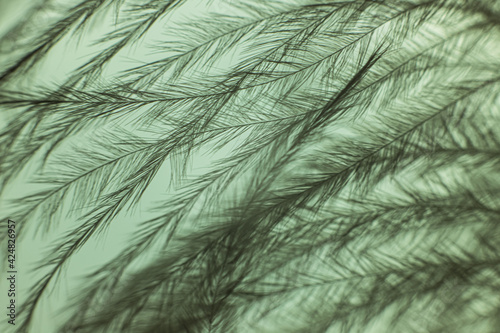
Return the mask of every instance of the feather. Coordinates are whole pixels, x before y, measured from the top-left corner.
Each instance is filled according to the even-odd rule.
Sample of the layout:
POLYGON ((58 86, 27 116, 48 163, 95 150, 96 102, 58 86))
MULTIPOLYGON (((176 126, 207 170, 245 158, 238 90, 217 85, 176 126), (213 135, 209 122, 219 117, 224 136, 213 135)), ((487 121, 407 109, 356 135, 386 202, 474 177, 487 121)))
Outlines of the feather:
MULTIPOLYGON (((384 1, 274 0, 270 1, 112 0, 78 2, 40 35, 23 29, 30 19, 21 21, 12 31, 22 31, 32 43, 11 54, 0 76, 0 111, 6 122, 0 129, 1 200, 7 207, 2 217, 16 220, 21 243, 46 236, 55 240, 36 267, 37 275, 19 313, 15 332, 36 332, 43 303, 57 300, 51 292, 70 282, 74 287, 64 299, 64 316, 55 323, 54 332, 494 332, 499 325, 500 256, 498 219, 500 215, 500 145, 499 6, 493 1, 404 0, 384 1), (72 33, 80 37, 76 49, 84 54, 55 79, 43 77, 51 68, 41 60, 56 59, 72 33), (86 270, 85 279, 73 279, 78 258, 92 252, 93 243, 104 247, 102 257, 86 270), (24 182, 31 185, 17 198, 11 198, 12 188, 24 182), (120 229, 131 230, 127 242, 119 243, 120 229), (96 23, 97 18, 106 18, 102 32, 96 23), (33 82, 24 82, 33 73, 33 82)), ((29 12, 32 18, 47 5, 41 5, 29 12)), ((0 240, 6 243, 7 233, 1 231, 0 240)))

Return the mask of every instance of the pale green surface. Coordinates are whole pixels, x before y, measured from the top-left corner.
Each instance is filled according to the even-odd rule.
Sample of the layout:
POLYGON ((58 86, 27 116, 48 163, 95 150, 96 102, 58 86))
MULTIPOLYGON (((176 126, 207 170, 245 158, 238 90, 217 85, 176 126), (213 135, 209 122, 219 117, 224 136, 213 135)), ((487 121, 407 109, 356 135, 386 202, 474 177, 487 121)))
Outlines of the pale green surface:
MULTIPOLYGON (((56 290, 50 293, 50 302, 44 301, 39 305, 31 332, 36 333, 52 333, 65 318, 66 302, 70 301, 72 295, 79 291, 80 283, 84 281, 83 276, 98 268, 117 254, 126 246, 138 221, 143 221, 150 217, 144 204, 136 208, 136 213, 120 214, 119 223, 112 224, 106 235, 88 243, 85 248, 74 256, 59 282, 56 290)), ((89 48, 86 44, 104 34, 103 24, 112 24, 115 20, 109 13, 93 23, 88 32, 92 37, 85 38, 77 45, 73 39, 53 48, 49 56, 44 58, 42 70, 32 71, 27 86, 38 80, 44 84, 53 85, 64 80, 65 76, 80 65, 85 58, 98 51, 99 47, 89 48)), ((31 233, 25 235, 16 246, 18 271, 17 287, 19 291, 16 299, 18 306, 22 303, 31 289, 31 284, 42 276, 35 268, 39 265, 57 242, 58 236, 71 228, 75 222, 74 217, 60 219, 58 231, 44 236, 35 236, 31 233)), ((32 0, 20 0, 14 2, 7 0, 0 3, 0 35, 7 31, 38 2, 32 0)), ((33 169, 18 177, 6 192, 5 198, 0 198, 0 212, 9 211, 12 205, 8 200, 16 202, 15 198, 25 195, 34 189, 34 185, 27 183, 30 176, 34 173, 33 169)), ((106 69, 117 72, 143 63, 148 55, 144 53, 145 48, 139 45, 132 48, 131 52, 123 52, 117 61, 106 69)), ((144 202, 152 202, 151 206, 156 207, 155 203, 165 196, 165 183, 169 177, 169 167, 165 166, 157 178, 166 178, 162 181, 153 182, 144 197, 144 202)), ((178 15, 187 16, 205 10, 205 0, 195 0, 184 4, 178 15)), ((148 41, 161 41, 164 37, 161 21, 148 34, 148 41)), ((0 297, 1 307, 5 304, 6 293, 5 278, 0 280, 0 297)), ((5 325, 5 320, 1 320, 0 329, 4 333, 13 332, 12 325, 5 325)), ((202 156, 194 163, 201 168, 209 163, 202 156)), ((68 6, 71 2, 63 0, 62 4, 68 6)), ((0 125, 4 125, 5 120, 0 117, 0 125)), ((37 221, 34 216, 31 221, 37 221)), ((157 54, 156 57, 165 55, 157 54)))
MULTIPOLYGON (((105 236, 87 243, 84 249, 75 255, 61 277, 55 291, 50 294, 50 301, 43 301, 38 307, 32 332, 37 333, 54 332, 56 325, 65 319, 63 311, 69 298, 79 291, 81 276, 112 258, 122 249, 127 247, 129 236, 138 222, 156 215, 150 209, 157 201, 165 199, 165 191, 171 170, 169 163, 165 163, 144 196, 135 213, 120 214, 116 220, 121 223, 112 223, 105 236)), ((20 271, 18 284, 20 301, 29 293, 30 285, 41 275, 33 272, 33 267, 42 262, 49 245, 53 245, 61 233, 69 229, 76 223, 75 216, 68 218, 61 218, 59 224, 45 237, 36 237, 28 233, 16 248, 20 253, 17 262, 20 271)), ((34 71, 27 82, 42 82, 47 85, 54 86, 63 81, 66 74, 83 63, 88 56, 100 48, 77 46, 75 40, 66 41, 59 46, 55 47, 44 61, 41 69, 34 71)), ((106 70, 106 77, 112 77, 115 73, 161 56, 160 54, 147 54, 146 44, 139 43, 121 54, 106 70)), ((331 126, 329 135, 325 135, 324 147, 319 143, 314 148, 336 147, 342 139, 362 141, 362 131, 354 126, 349 119, 344 123, 331 126)), ((33 170, 26 170, 25 174, 20 175, 7 191, 8 195, 0 203, 2 212, 12 209, 6 201, 22 195, 34 189, 33 185, 29 185, 29 176, 33 174, 33 170)), ((418 168, 403 171, 396 179, 408 181, 410 188, 416 192, 425 192, 430 186, 436 194, 446 193, 446 189, 438 185, 430 185, 418 177, 418 168)), ((394 184, 394 178, 381 181, 372 191, 374 199, 384 198, 393 201, 408 199, 394 184)), ((397 247, 381 246, 387 252, 400 254, 419 246, 427 240, 431 243, 432 237, 422 233, 398 240, 397 247)), ((216 157, 223 157, 228 149, 223 149, 214 156, 203 150, 193 157, 191 174, 201 174, 216 157)), ((452 185, 459 180, 469 176, 469 171, 456 168, 453 173, 446 169, 442 169, 436 172, 436 178, 445 179, 448 184, 452 185)), ((290 167, 290 175, 302 176, 310 172, 307 157, 315 156, 309 151, 303 151, 298 162, 290 167)), ((385 323, 396 308, 392 306, 370 327, 362 332, 375 333, 384 332, 385 323)), ((383 126, 383 121, 377 119, 379 115, 389 114, 391 110, 383 109, 374 111, 365 115, 365 124, 383 126)), ((147 34, 147 40, 152 43, 166 37, 162 34, 163 24, 159 24, 147 34)), ((94 30, 90 30, 88 40, 92 40, 101 35, 107 22, 104 18, 95 23, 94 30)), ((185 5, 177 17, 188 16, 205 9, 192 0, 192 7, 185 5)), ((267 321, 263 321, 254 329, 258 332, 273 332, 275 316, 267 321)), ((214 72, 227 66, 242 54, 229 56, 213 67, 214 72)), ((457 233, 453 238, 462 245, 473 242, 470 235, 457 233)), ((333 208, 341 210, 344 203, 340 200, 331 204, 333 208)), ((427 81, 423 79, 420 83, 419 89, 428 85, 432 88, 432 80, 427 81)), ((252 312, 242 319, 242 326, 252 320, 252 312)), ((4 297, 5 281, 0 279, 0 294, 4 297)), ((494 181, 495 177, 491 176, 489 180, 492 187, 500 185, 494 181)), ((492 41, 492 47, 487 50, 495 55, 496 50, 492 41)), ((82 140, 74 143, 85 145, 86 141, 82 140)), ((17 12, 14 5, 9 4, 12 11, 17 12)), ((83 38, 80 45, 86 45, 87 40, 83 38)), ((295 309, 293 299, 289 309, 295 309)), ((348 194, 351 189, 347 187, 344 191, 348 194)), ((418 320, 409 321, 415 326, 418 320)), ((488 166, 494 171, 499 171, 493 166, 488 166)), ((399 105, 406 105, 403 98, 399 105)), ((472 183, 476 179, 466 179, 472 183)), ((321 268, 311 267, 312 271, 321 268)), ((37 220, 35 215, 30 221, 37 220)), ((442 33, 436 28, 435 33, 442 33)), ((355 295, 351 301, 356 302, 355 295)), ((491 110, 492 114, 499 110, 491 110)), ((2 306, 5 302, 0 298, 2 306)), ((282 185, 289 179, 285 178, 282 185)), ((187 225, 186 231, 192 226, 187 225)), ((437 233, 434 238, 441 236, 437 233)), ((291 321, 290 326, 296 325, 291 321)))

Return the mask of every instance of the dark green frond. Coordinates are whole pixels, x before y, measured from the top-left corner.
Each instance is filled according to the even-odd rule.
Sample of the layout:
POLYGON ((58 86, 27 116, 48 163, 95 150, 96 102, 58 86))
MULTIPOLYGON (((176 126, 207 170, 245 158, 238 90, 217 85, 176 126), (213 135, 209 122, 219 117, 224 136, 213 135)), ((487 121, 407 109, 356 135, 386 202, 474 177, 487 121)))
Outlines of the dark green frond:
MULTIPOLYGON (((0 202, 4 219, 16 219, 20 247, 34 239, 51 239, 35 270, 36 279, 23 300, 14 332, 37 332, 46 305, 61 302, 53 291, 63 292, 62 315, 54 321, 53 332, 454 332, 495 332, 500 323, 500 257, 498 220, 500 216, 500 57, 500 7, 493 1, 404 0, 286 1, 107 0, 71 2, 55 16, 44 18, 50 27, 34 32, 26 26, 42 17, 50 1, 36 6, 4 35, 0 48, 15 42, 23 47, 1 59, 7 63, 0 75, 0 202), (62 53, 60 71, 49 67, 62 53), (11 40, 16 33, 23 37, 19 42, 11 40)), ((9 236, 1 230, 2 247, 9 236)))

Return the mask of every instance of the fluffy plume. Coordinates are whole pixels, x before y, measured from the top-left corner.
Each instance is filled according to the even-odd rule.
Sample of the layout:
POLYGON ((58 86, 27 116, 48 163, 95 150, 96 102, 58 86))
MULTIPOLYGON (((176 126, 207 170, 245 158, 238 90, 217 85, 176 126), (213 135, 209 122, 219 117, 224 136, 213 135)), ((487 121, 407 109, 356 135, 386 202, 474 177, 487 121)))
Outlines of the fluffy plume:
POLYGON ((56 1, 42 1, 0 39, 1 50, 15 44, 17 51, 3 52, 0 76, 0 108, 4 123, 0 130, 0 177, 2 200, 8 204, 2 214, 0 240, 6 244, 7 217, 17 221, 21 247, 30 237, 46 239, 47 252, 37 269, 38 274, 22 304, 15 332, 38 332, 43 302, 49 302, 67 281, 78 255, 98 245, 108 257, 78 282, 78 287, 64 292, 64 313, 56 331, 60 332, 496 332, 500 326, 500 19, 498 2, 483 0, 331 0, 218 0, 88 0, 52 10, 56 1), (113 236, 133 216, 128 241, 119 244, 113 236), (29 184, 18 199, 11 196, 21 180, 29 184), (63 56, 76 48, 78 56, 63 56), (32 29, 37 22, 47 28, 32 29))

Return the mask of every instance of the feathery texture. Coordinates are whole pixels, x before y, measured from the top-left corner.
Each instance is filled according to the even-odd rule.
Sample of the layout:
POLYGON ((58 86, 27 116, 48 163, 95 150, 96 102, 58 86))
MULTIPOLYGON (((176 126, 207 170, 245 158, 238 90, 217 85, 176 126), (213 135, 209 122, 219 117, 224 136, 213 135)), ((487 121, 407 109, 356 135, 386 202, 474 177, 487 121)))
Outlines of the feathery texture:
POLYGON ((46 250, 22 306, 14 332, 40 332, 44 303, 57 302, 64 310, 52 331, 70 332, 497 332, 500 325, 500 9, 498 2, 485 0, 251 0, 102 0, 74 1, 58 7, 56 0, 41 1, 0 40, 2 70, 0 74, 0 106, 3 125, 0 129, 0 195, 7 208, 2 213, 0 241, 6 243, 6 218, 16 219, 21 247, 30 237, 43 239, 46 250), (103 256, 78 274, 74 263, 100 245, 103 256), (18 198, 12 195, 19 184, 29 184, 18 198), (70 280, 73 287, 54 297, 70 280), (129 232, 126 241, 120 241, 119 230, 129 232), (32 29, 36 22, 48 28, 32 29))

